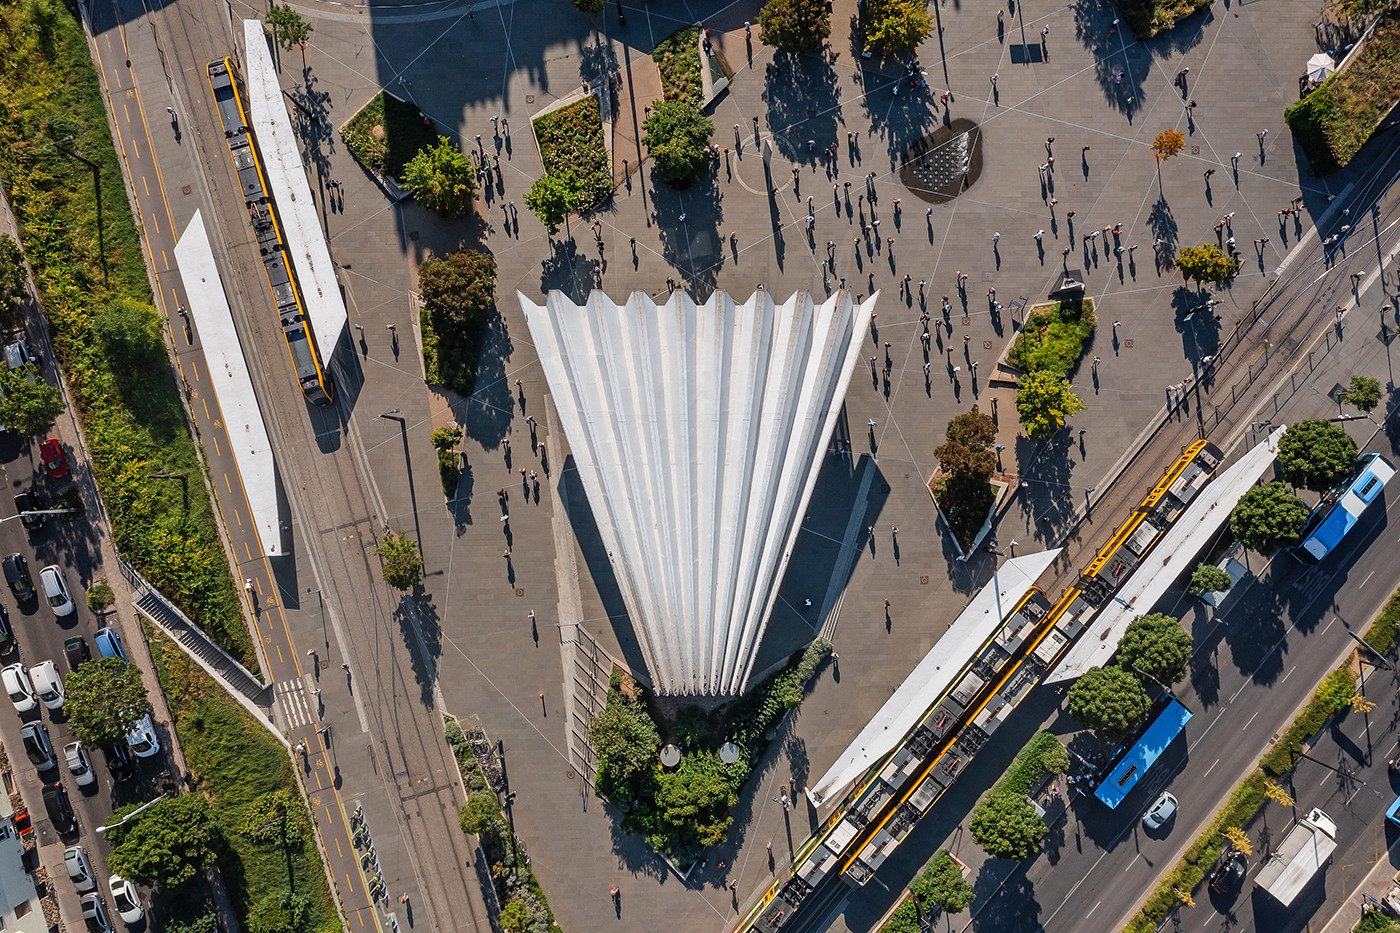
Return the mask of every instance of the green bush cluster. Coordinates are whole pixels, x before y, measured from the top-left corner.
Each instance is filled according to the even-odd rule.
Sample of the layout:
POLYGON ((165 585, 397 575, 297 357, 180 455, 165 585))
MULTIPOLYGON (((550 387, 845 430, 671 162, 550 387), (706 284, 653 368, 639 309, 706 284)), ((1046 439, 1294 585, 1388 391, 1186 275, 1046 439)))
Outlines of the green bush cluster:
POLYGON ((428 259, 419 269, 419 289, 423 303, 420 317, 426 382, 442 385, 463 396, 473 393, 481 345, 491 316, 496 313, 494 298, 496 268, 493 257, 483 252, 466 249, 456 251, 443 258, 428 259))
POLYGON ((1171 28, 1180 20, 1199 10, 1210 6, 1213 0, 1118 0, 1118 5, 1135 38, 1144 40, 1171 28))
POLYGON ((1316 175, 1327 175, 1345 166, 1370 138, 1378 123, 1400 97, 1400 9, 1392 8, 1382 16, 1365 46, 1345 69, 1329 75, 1320 86, 1285 111, 1285 118, 1316 175))
POLYGON ((437 143, 438 133, 434 127, 414 104, 399 99, 385 92, 379 92, 347 122, 340 134, 347 149, 362 165, 377 173, 397 179, 402 178, 404 168, 420 150, 430 149, 437 143))
POLYGON ((203 481, 204 465, 190 433, 172 370, 163 356, 133 381, 122 362, 108 353, 93 331, 98 316, 138 306, 151 316, 151 298, 142 252, 102 103, 103 96, 82 29, 71 11, 56 0, 37 0, 0 8, 0 105, 11 118, 0 122, 0 179, 10 197, 53 338, 56 357, 67 379, 118 551, 244 666, 256 671, 258 663, 203 481), (102 237, 93 173, 86 165, 57 151, 49 140, 71 136, 69 146, 100 167, 102 237), (186 484, 151 477, 161 469, 187 477, 186 484))
POLYGON ((689 100, 698 104, 703 97, 703 88, 699 47, 699 26, 693 26, 681 30, 659 43, 651 53, 660 73, 664 101, 689 100))
POLYGON ((1029 795, 1039 781, 1048 774, 1065 772, 1068 766, 1068 757, 1064 744, 1054 735, 1046 731, 1038 731, 1017 754, 1012 765, 994 789, 992 793, 1007 792, 1022 795, 1029 795), (1061 756, 1065 759, 1062 767, 1052 769, 1051 764, 1059 765, 1061 756))
POLYGON ((544 167, 550 175, 573 171, 577 179, 578 190, 570 209, 578 213, 587 213, 612 194, 612 173, 608 152, 605 145, 599 101, 597 97, 590 95, 575 103, 544 115, 533 121, 533 128, 540 146, 544 167))
POLYGON ((1014 366, 1026 373, 1042 370, 1049 370, 1066 377, 1082 355, 1084 344, 1093 333, 1095 322, 1093 300, 1087 298, 1080 302, 1057 302, 1034 309, 1013 344, 1007 360, 1014 366))
MULTIPOLYGON (((1014 815, 1017 807, 1027 807, 1025 801, 1036 785, 1045 775, 1068 769, 1067 750, 1057 737, 1047 731, 1039 731, 1024 745, 1003 777, 975 809, 969 824, 977 841, 995 857, 1024 857, 1035 849, 1034 836, 1020 840, 1018 827, 1033 827, 1034 812, 1028 810, 1024 821, 1014 815), (1000 852, 999 845, 1008 847, 1008 852, 1000 852)), ((1043 834, 1044 827, 1042 822, 1039 827, 1043 834)))
POLYGON ((1365 642, 1382 655, 1388 653, 1397 640, 1397 632, 1400 628, 1400 589, 1397 589, 1365 634, 1365 642))
POLYGON ((1350 698, 1356 693, 1356 677, 1347 666, 1333 671, 1323 679, 1307 705, 1284 734, 1276 741, 1272 750, 1262 759, 1261 766, 1271 776, 1282 776, 1291 771, 1306 740, 1319 731, 1330 718, 1348 707, 1350 698))

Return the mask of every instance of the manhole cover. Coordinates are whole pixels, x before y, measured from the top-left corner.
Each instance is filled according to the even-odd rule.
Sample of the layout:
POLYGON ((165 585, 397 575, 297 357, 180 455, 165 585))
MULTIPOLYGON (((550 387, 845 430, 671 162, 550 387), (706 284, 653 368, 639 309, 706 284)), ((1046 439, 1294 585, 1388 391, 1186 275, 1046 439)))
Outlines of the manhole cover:
POLYGON ((988 340, 983 340, 983 348, 989 350, 993 347, 992 341, 988 340))
POLYGON ((578 773, 573 769, 568 769, 565 774, 566 780, 572 780, 576 778, 578 773))
POLYGON ((920 578, 920 585, 927 585, 929 582, 929 576, 923 574, 920 578))
POLYGON ((190 195, 192 191, 191 185, 183 185, 182 188, 182 194, 186 196, 190 195))
POLYGON ((375 125, 370 132, 372 136, 377 139, 382 138, 385 134, 385 128, 381 125, 375 125))
POLYGON ((525 593, 524 588, 515 588, 515 597, 523 597, 525 593))
POLYGON ((958 119, 913 143, 903 154, 900 170, 901 181, 915 195, 927 201, 941 203, 952 200, 976 182, 982 169, 982 134, 978 125, 969 119, 958 119))
POLYGON ((1130 338, 1124 341, 1125 348, 1130 349, 1134 347, 1134 340, 1130 338))
POLYGON ((535 101, 535 95, 526 95, 526 103, 533 104, 535 101))
POLYGON ((961 319, 961 323, 964 325, 970 325, 970 316, 965 315, 961 319))
POLYGON ((1199 155, 1201 150, 1201 146, 1191 146, 1191 155, 1199 155))

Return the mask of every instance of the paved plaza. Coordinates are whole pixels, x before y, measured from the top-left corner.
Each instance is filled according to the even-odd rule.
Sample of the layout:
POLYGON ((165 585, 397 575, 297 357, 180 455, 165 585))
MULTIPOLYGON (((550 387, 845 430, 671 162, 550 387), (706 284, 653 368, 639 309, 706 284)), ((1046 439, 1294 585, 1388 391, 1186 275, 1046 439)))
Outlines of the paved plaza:
POLYGON ((315 29, 303 73, 298 56, 283 57, 283 83, 325 115, 311 157, 314 181, 344 184, 322 204, 353 320, 364 327, 355 358, 379 405, 400 409, 407 427, 356 411, 390 522, 421 537, 437 616, 420 636, 432 660, 416 690, 436 678, 443 708, 503 738, 517 829, 564 929, 722 929, 813 831, 814 814, 786 811, 773 800, 792 776, 799 787, 821 774, 992 573, 990 554, 960 564, 937 523, 926 487, 947 420, 975 404, 998 415, 1011 496, 995 533, 1024 553, 1052 545, 1084 512, 1087 490, 1109 477, 1176 384, 1193 377, 1348 176, 1311 179, 1281 119, 1305 60, 1317 50, 1314 6, 1277 0, 1220 3, 1150 43, 1135 43, 1099 3, 1015 3, 999 39, 995 8, 970 3, 939 7, 940 27, 918 53, 930 88, 894 92, 903 64, 861 61, 848 33, 855 0, 835 0, 829 56, 782 57, 776 77, 764 76, 774 53, 742 35, 759 4, 725 7, 659 0, 589 18, 565 5, 521 2, 471 7, 306 8, 315 29), (755 668, 766 671, 821 631, 841 653, 785 728, 735 810, 730 840, 684 882, 588 790, 569 753, 588 710, 578 642, 634 667, 640 657, 549 405, 515 292, 539 301, 552 288, 580 301, 594 288, 619 301, 639 289, 661 300, 672 277, 701 301, 720 288, 743 301, 760 283, 779 300, 803 288, 819 297, 841 286, 880 295, 868 354, 892 358, 890 377, 858 369, 846 402, 851 454, 828 459, 755 668), (407 201, 393 206, 330 133, 382 87, 409 98, 465 147, 501 155, 502 177, 467 220, 445 221, 407 201), (1012 393, 981 382, 1013 335, 1012 302, 1043 300, 1065 267, 1083 272, 1100 327, 1072 381, 1089 406, 1051 440, 1036 444, 1018 433, 1012 393), (649 51, 657 41, 697 21, 714 30, 734 81, 714 105, 715 143, 732 149, 711 180, 680 191, 655 180, 637 144, 643 109, 659 88, 649 51), (475 395, 462 401, 425 393, 415 346, 388 333, 413 334, 415 269, 422 260, 464 246, 488 250, 498 262, 497 310, 475 395), (614 162, 633 168, 609 205, 552 238, 524 207, 522 195, 543 170, 528 124, 533 113, 612 76, 614 162), (927 205, 899 183, 899 154, 945 121, 967 118, 982 128, 982 175, 951 203, 927 205), (1166 262, 1171 250, 1212 240, 1226 214, 1246 266, 1210 314, 1166 262), (466 426, 468 467, 457 500, 440 508, 428 431, 453 419, 466 426), (1164 128, 1186 133, 1186 151, 1158 167, 1147 147, 1164 128), (944 294, 954 306, 927 357, 919 337, 922 303, 938 319, 944 294), (1305 213, 1281 225, 1276 212, 1301 195, 1305 213), (544 472, 538 495, 521 484, 520 467, 544 472), (501 524, 497 488, 509 490, 509 524, 501 524), (772 144, 771 194, 761 152, 772 144), (835 142, 834 166, 816 158, 835 142), (607 892, 622 888, 619 912, 607 892))

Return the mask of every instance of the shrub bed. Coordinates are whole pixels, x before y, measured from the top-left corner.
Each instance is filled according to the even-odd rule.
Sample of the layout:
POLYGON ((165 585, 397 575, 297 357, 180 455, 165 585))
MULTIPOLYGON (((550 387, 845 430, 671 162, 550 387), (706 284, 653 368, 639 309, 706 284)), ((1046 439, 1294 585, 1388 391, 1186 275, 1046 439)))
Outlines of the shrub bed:
POLYGON ((698 858, 705 847, 722 843, 732 822, 729 811, 768 744, 782 715, 802 702, 806 686, 832 652, 830 642, 820 638, 791 656, 787 664, 737 700, 708 717, 696 708, 683 709, 670 726, 673 739, 682 750, 682 761, 674 771, 663 771, 655 757, 656 715, 646 708, 643 688, 615 673, 611 681, 604 716, 620 707, 634 707, 629 714, 651 720, 620 739, 615 732, 603 750, 597 729, 590 728, 590 740, 599 754, 596 789, 627 812, 622 824, 625 831, 644 834, 649 844, 668 857, 681 862, 698 858), (732 741, 745 752, 734 764, 723 764, 715 752, 724 741, 732 741))
POLYGON ((1400 626, 1400 589, 1397 589, 1366 633, 1365 640, 1373 649, 1382 654, 1386 654, 1395 644, 1397 637, 1397 630, 1400 626))
POLYGON ((288 752, 161 633, 148 623, 144 628, 160 684, 169 701, 175 732, 199 791, 216 804, 210 811, 222 832, 229 851, 220 858, 223 877, 245 930, 250 912, 288 891, 296 894, 305 910, 306 923, 297 928, 310 933, 331 933, 342 928, 328 888, 319 850, 311 836, 314 817, 307 811, 305 836, 288 847, 256 842, 243 830, 244 813, 259 806, 268 794, 281 793, 302 801, 288 752))
POLYGON ((1317 88, 1285 111, 1285 118, 1316 174, 1327 175, 1345 166, 1369 139, 1381 118, 1393 108, 1400 95, 1400 9, 1393 8, 1384 14, 1367 43, 1344 71, 1334 72, 1317 88))
POLYGON ((1214 0, 1117 0, 1123 16, 1137 39, 1146 39, 1171 28, 1180 20, 1202 9, 1209 7, 1214 0))
POLYGON ((933 495, 950 527, 951 532, 964 552, 969 548, 994 505, 996 497, 996 488, 983 477, 975 474, 965 473, 948 476, 940 474, 934 481, 931 487, 933 495))
POLYGON ((1094 304, 1090 297, 1080 302, 1055 302, 1032 309, 1008 356, 1008 363, 1027 373, 1039 370, 1049 370, 1066 377, 1082 355, 1084 345, 1093 332, 1095 324, 1094 304))
POLYGON ((419 314, 426 382, 445 386, 465 397, 473 392, 483 338, 490 318, 497 313, 494 303, 496 265, 491 255, 475 250, 458 250, 441 259, 433 258, 424 262, 419 271, 419 289, 424 305, 419 314))
POLYGON ((1273 776, 1282 776, 1291 771, 1306 740, 1320 730, 1329 718, 1347 708, 1356 688, 1356 675, 1345 666, 1330 673, 1321 682, 1307 705, 1289 728, 1275 743, 1273 749, 1260 761, 1264 771, 1273 776))
POLYGON ((657 45, 651 54, 658 67, 662 83, 664 101, 689 100, 698 104, 703 96, 702 65, 698 44, 700 30, 699 26, 692 26, 675 33, 657 45))
POLYGON ((595 207, 610 195, 612 190, 611 167, 604 139, 598 99, 591 95, 575 103, 533 120, 533 126, 540 148, 546 173, 574 172, 582 185, 575 210, 581 214, 595 207))
POLYGON ((70 10, 54 0, 37 0, 0 9, 0 105, 10 118, 0 122, 0 178, 9 194, 56 350, 84 432, 116 547, 143 575, 251 671, 259 668, 204 483, 204 465, 186 422, 173 372, 160 346, 157 365, 141 368, 139 379, 93 337, 93 321, 100 313, 127 311, 134 303, 154 315, 142 251, 103 107, 103 95, 82 29, 70 10), (99 166, 101 213, 91 168, 55 149, 50 140, 70 136, 68 146, 99 166), (150 477, 161 469, 188 477, 187 485, 150 477))
POLYGON ((346 123, 340 134, 347 149, 362 165, 377 173, 400 180, 405 165, 421 150, 435 147, 438 137, 437 131, 414 104, 399 99, 385 92, 380 92, 346 123))

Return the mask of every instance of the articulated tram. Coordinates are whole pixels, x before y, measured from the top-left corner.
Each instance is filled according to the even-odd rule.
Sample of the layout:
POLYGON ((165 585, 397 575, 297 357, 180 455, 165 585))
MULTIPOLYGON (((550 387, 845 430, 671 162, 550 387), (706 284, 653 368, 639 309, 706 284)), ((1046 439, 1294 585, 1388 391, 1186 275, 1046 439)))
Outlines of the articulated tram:
POLYGON ((317 346, 278 218, 274 201, 270 194, 239 85, 235 62, 228 57, 208 64, 208 78, 223 125, 226 139, 237 173, 249 220, 256 237, 267 278, 299 384, 306 398, 319 406, 329 406, 333 400, 334 389, 317 346))

